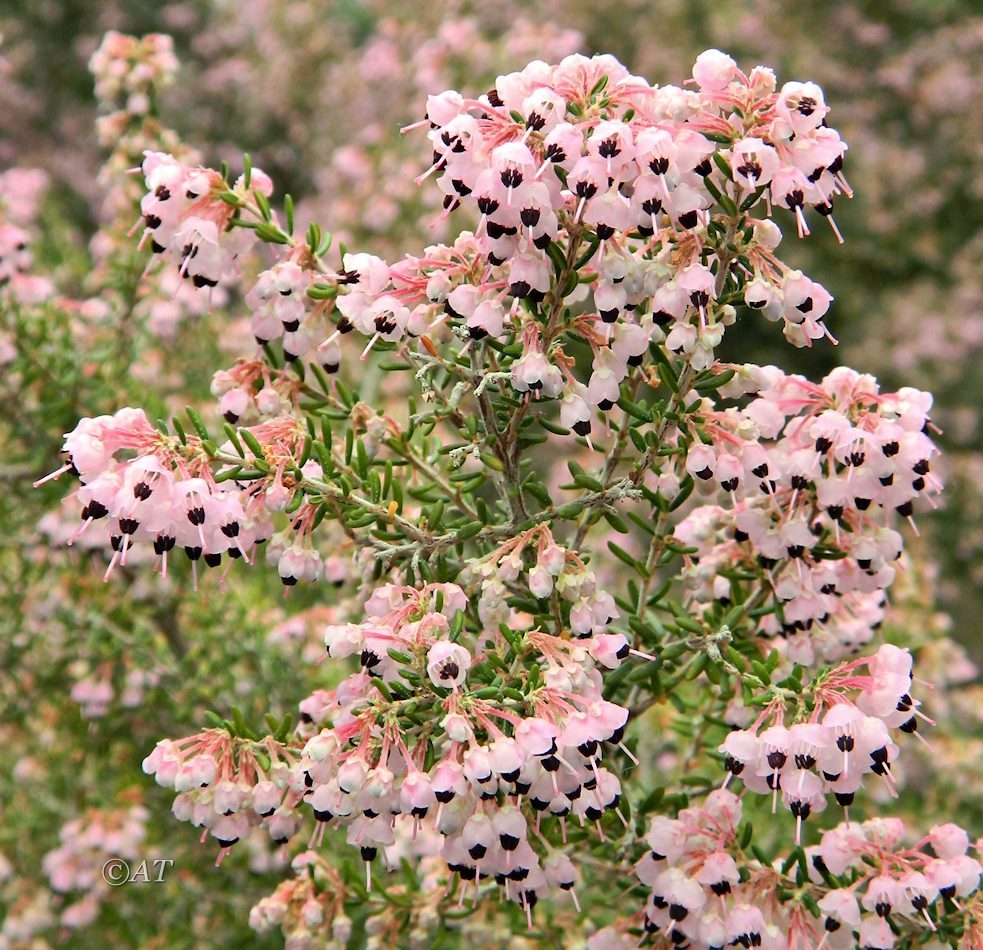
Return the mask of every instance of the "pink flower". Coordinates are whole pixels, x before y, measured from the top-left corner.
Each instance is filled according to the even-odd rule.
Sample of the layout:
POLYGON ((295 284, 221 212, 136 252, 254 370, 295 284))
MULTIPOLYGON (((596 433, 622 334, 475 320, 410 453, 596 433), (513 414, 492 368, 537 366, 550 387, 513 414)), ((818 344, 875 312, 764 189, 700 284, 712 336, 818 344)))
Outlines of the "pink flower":
POLYGON ((703 91, 709 93, 718 93, 724 91, 731 82, 736 78, 738 71, 735 61, 729 56, 716 49, 711 49, 703 52, 698 56, 692 71, 693 78, 703 91))
POLYGON ((471 664, 471 654, 463 647, 445 640, 439 640, 429 648, 427 655, 427 670, 429 678, 435 685, 447 688, 454 688, 463 684, 468 670, 471 664))

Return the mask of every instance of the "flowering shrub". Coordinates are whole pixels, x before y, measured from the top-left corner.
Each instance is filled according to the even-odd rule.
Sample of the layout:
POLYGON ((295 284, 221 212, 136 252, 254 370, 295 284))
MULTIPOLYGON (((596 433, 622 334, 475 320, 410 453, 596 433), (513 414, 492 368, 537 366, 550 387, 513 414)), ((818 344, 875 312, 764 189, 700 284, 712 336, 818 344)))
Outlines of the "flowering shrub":
MULTIPOLYGON (((193 734, 156 741, 142 768, 175 794, 172 812, 212 840, 215 864, 248 846, 260 867, 295 871, 248 914, 255 931, 281 930, 289 946, 435 944, 442 940, 574 939, 591 947, 654 946, 979 946, 983 940, 978 851, 967 830, 934 820, 911 830, 899 817, 851 820, 850 811, 903 794, 904 763, 931 720, 909 648, 875 640, 891 614, 886 595, 904 565, 903 536, 940 491, 929 394, 910 387, 884 392, 874 378, 840 366, 819 380, 718 355, 728 328, 775 323, 795 348, 831 347, 832 294, 782 258, 783 229, 804 240, 823 221, 841 243, 833 207, 853 194, 844 173, 846 151, 820 87, 740 67, 717 49, 701 54, 684 86, 652 86, 611 57, 574 55, 503 74, 479 97, 449 91, 427 97, 424 118, 403 130, 430 154, 416 181, 439 196, 441 242, 393 261, 336 243, 245 156, 240 170, 208 168, 156 120, 152 102, 175 68, 167 39, 109 36, 93 59, 113 169, 139 160, 144 189, 116 180, 93 253, 118 294, 61 306, 67 311, 119 306, 172 337, 190 320, 236 361, 213 373, 210 396, 185 411, 101 404, 64 435, 62 466, 36 483, 71 481, 72 528, 53 518, 46 534, 87 551, 105 580, 151 602, 166 594, 226 603, 267 564, 303 610, 274 636, 289 677, 305 662, 290 649, 314 627, 328 659, 318 685, 286 713, 234 680, 193 734), (248 314, 248 332, 227 340, 226 311, 248 314)), ((63 829, 63 845, 44 859, 54 889, 91 891, 59 916, 63 927, 82 927, 100 912, 88 849, 122 820, 120 856, 140 847, 146 816, 136 805, 128 818, 100 812, 63 829)), ((138 707, 168 672, 123 664, 81 671, 70 697, 93 719, 118 704, 138 707)), ((5 300, 15 318, 53 293, 32 287, 26 234, 15 233, 5 300)), ((163 614, 159 628, 180 663, 192 647, 163 614)), ((243 659, 233 636, 217 656, 243 659)))

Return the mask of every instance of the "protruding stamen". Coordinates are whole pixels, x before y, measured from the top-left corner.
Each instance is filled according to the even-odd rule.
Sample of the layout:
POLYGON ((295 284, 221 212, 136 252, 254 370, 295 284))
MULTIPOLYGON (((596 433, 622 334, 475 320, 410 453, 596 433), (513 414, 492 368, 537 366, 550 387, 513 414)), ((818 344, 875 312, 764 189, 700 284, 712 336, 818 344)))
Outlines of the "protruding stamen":
POLYGON ((36 488, 49 481, 57 479, 63 474, 71 470, 72 464, 67 462, 65 465, 34 482, 32 486, 36 488))
POLYGON ((372 337, 369 342, 363 350, 359 358, 361 361, 365 361, 368 355, 380 337, 380 335, 377 331, 372 337))

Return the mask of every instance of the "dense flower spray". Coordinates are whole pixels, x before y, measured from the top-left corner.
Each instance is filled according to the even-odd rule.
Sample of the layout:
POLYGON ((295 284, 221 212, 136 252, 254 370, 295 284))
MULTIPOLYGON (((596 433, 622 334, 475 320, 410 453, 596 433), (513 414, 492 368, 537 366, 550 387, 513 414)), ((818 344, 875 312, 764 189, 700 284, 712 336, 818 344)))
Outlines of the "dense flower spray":
POLYGON ((771 320, 796 347, 831 341, 829 291, 779 258, 783 226, 804 239, 822 218, 841 242, 833 204, 850 195, 841 140, 819 86, 778 80, 766 66, 747 71, 713 49, 700 55, 686 85, 654 87, 608 56, 533 63, 474 98, 452 90, 427 98, 425 118, 404 131, 428 138, 432 159, 417 179, 442 195, 445 240, 394 262, 340 246, 315 222, 299 237, 291 197, 273 210, 274 182, 247 159, 238 177, 153 148, 144 153, 136 240, 155 257, 149 269, 204 296, 241 281, 255 349, 213 376, 211 428, 195 410, 167 425, 132 407, 82 421, 64 439, 64 454, 81 520, 71 542, 94 535, 107 542, 106 580, 144 550, 165 577, 174 551, 186 556, 196 588, 202 562, 231 584, 231 564, 273 563, 286 590, 298 584, 350 584, 351 601, 322 630, 329 668, 349 667, 300 703, 300 723, 268 717, 268 736, 235 715, 183 740, 161 740, 143 766, 177 794, 173 812, 218 844, 218 862, 257 825, 293 854, 297 876, 253 909, 253 926, 341 944, 351 939, 350 898, 384 902, 376 933, 431 933, 441 920, 508 903, 531 933, 543 917, 582 918, 592 878, 610 874, 646 898, 591 937, 590 946, 912 946, 926 935, 980 945, 979 865, 965 831, 943 824, 909 847, 898 819, 850 820, 819 836, 817 812, 899 793, 905 735, 928 725, 910 651, 875 640, 913 516, 940 491, 929 394, 910 388, 883 393, 874 378, 840 367, 819 381, 717 357, 726 330, 740 320, 771 320), (665 702, 694 713, 693 754, 676 789, 644 781, 658 771, 645 714, 665 702), (415 912, 372 868, 401 870, 433 896, 415 912), (381 372, 404 381, 405 409, 383 412, 372 400, 381 372), (795 822, 771 822, 772 856, 753 838, 747 811, 766 822, 782 807, 795 822), (324 548, 330 524, 349 564, 324 548), (561 456, 571 480, 550 470, 561 456))

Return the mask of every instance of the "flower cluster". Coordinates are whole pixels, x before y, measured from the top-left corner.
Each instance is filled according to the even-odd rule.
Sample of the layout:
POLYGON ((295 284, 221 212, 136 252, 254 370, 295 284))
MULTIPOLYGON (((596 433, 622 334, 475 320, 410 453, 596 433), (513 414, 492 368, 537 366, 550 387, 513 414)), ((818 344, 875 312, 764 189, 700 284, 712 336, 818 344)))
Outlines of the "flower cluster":
POLYGON ((297 855, 291 863, 298 876, 280 883, 272 894, 258 902, 251 910, 249 918, 250 926, 258 932, 267 932, 277 927, 282 929, 288 941, 306 942, 315 939, 326 943, 332 940, 341 946, 346 946, 351 936, 352 922, 344 910, 345 889, 341 877, 333 866, 314 851, 306 851, 297 855))
POLYGON ((239 359, 232 367, 218 371, 214 374, 210 388, 212 396, 218 400, 218 410, 223 419, 232 425, 247 424, 262 420, 268 420, 282 415, 295 399, 298 387, 282 374, 273 373, 267 364, 258 359, 251 360, 239 359))
POLYGON ((892 738, 892 729, 915 735, 920 714, 917 701, 912 696, 912 658, 909 652, 885 643, 871 656, 834 667, 814 688, 815 706, 811 715, 786 727, 781 699, 769 705, 748 729, 731 731, 721 747, 729 777, 739 776, 748 790, 771 795, 774 812, 778 796, 796 819, 796 844, 800 839, 802 821, 825 808, 830 793, 844 809, 851 805, 867 774, 882 776, 891 794, 896 795, 890 767, 900 751, 892 738))
POLYGON ((231 226, 237 199, 245 200, 260 195, 264 199, 272 194, 273 186, 269 178, 256 167, 238 179, 231 194, 231 203, 222 198, 230 192, 223 177, 213 170, 187 165, 167 154, 148 151, 142 166, 147 192, 140 205, 145 238, 149 237, 154 254, 167 253, 177 265, 180 276, 188 280, 197 288, 213 288, 226 276, 234 275, 238 258, 253 243, 254 237, 249 229, 238 229, 231 226))
MULTIPOLYGON (((344 254, 337 274, 318 264, 316 247, 303 248, 283 231, 272 241, 290 246, 281 262, 262 275, 248 299, 255 337, 263 343, 282 338, 285 357, 293 361, 315 349, 319 365, 335 372, 341 359, 336 337, 355 328, 370 339, 362 358, 380 340, 395 344, 436 331, 445 323, 467 342, 518 336, 524 347, 509 369, 514 391, 563 400, 562 422, 579 435, 590 436, 592 417, 617 403, 621 383, 645 360, 651 343, 664 343, 697 370, 708 369, 738 300, 786 323, 786 336, 803 345, 827 333, 821 321, 832 299, 820 285, 781 263, 773 253, 782 236, 770 220, 745 217, 739 235, 719 212, 748 211, 765 198, 794 212, 805 234, 804 204, 829 212, 833 195, 847 188, 840 172, 844 145, 824 123, 827 110, 818 86, 791 82, 776 93, 774 75, 760 67, 746 77, 727 56, 704 54, 695 70, 700 92, 648 85, 609 57, 570 56, 551 68, 539 63, 499 78, 494 89, 477 100, 449 91, 427 100, 435 162, 426 176, 436 171, 447 211, 462 205, 478 215, 475 230, 392 265, 369 254, 344 254), (579 339, 593 351, 590 377, 580 381, 566 348, 579 339), (723 238, 737 241, 747 262, 742 275, 731 274, 723 238), (339 323, 332 334, 326 316, 334 310, 339 323), (323 301, 311 308, 304 292, 323 301)), ((142 208, 156 250, 171 248, 182 273, 200 287, 214 287, 241 250, 232 216, 254 211, 269 226, 261 201, 249 200, 241 179, 231 191, 221 176, 151 153, 143 165, 149 191, 142 208)))
MULTIPOLYGON (((394 826, 395 842, 385 849, 387 861, 392 867, 404 861, 414 861, 417 877, 412 886, 393 878, 387 880, 385 891, 374 890, 362 899, 370 910, 364 926, 365 946, 381 948, 408 941, 411 946, 428 946, 441 929, 441 904, 446 898, 449 871, 439 856, 441 836, 410 822, 398 818, 394 826)), ((290 946, 326 945, 333 948, 347 946, 352 939, 355 924, 349 914, 354 896, 353 880, 342 874, 323 854, 313 850, 304 850, 291 861, 295 877, 285 881, 252 908, 249 919, 251 928, 262 933, 278 928, 290 946)), ((497 946, 512 939, 510 929, 494 922, 495 906, 486 903, 470 907, 461 927, 461 937, 469 939, 473 935, 479 946, 489 942, 490 930, 498 939, 492 942, 497 946)))
POLYGON ((64 441, 67 464, 41 481, 70 472, 83 483, 75 494, 82 505, 82 524, 69 541, 70 545, 94 524, 104 524, 113 553, 106 577, 118 563, 125 565, 132 545, 146 541, 161 560, 161 573, 166 577, 168 553, 177 547, 191 560, 197 586, 197 562, 217 568, 224 557, 252 562, 255 546, 266 543, 266 560, 275 565, 284 584, 290 587, 302 579, 316 581, 323 575, 323 559, 310 540, 316 510, 297 489, 302 481, 322 475, 319 462, 303 459, 304 431, 292 416, 275 417, 242 432, 258 455, 230 442, 221 447, 228 457, 242 463, 215 474, 199 437, 169 437, 150 424, 142 410, 124 409, 111 416, 83 419, 64 441), (275 533, 271 515, 289 508, 292 515, 285 530, 275 533), (238 482, 229 476, 240 475, 243 465, 261 466, 249 481, 238 482))
POLYGON ((62 827, 59 834, 61 845, 45 855, 42 866, 52 889, 57 893, 82 892, 84 896, 61 911, 59 920, 63 926, 74 929, 86 926, 98 915, 101 903, 111 888, 103 870, 108 859, 132 861, 141 857, 141 846, 146 835, 146 826, 149 816, 147 809, 140 805, 103 810, 93 809, 62 827))
MULTIPOLYGON (((820 845, 808 849, 810 878, 816 883, 828 883, 831 876, 849 883, 828 891, 817 903, 823 919, 824 940, 833 948, 859 945, 872 950, 889 950, 896 946, 899 924, 905 923, 926 939, 937 930, 938 917, 978 891, 983 865, 968 853, 971 845, 967 831, 952 823, 932 827, 928 835, 911 847, 902 846, 906 831, 903 821, 896 818, 879 818, 860 823, 844 823, 824 833, 820 845), (934 855, 924 849, 930 845, 934 855)), ((977 924, 964 934, 966 947, 976 946, 983 933, 977 924)))
MULTIPOLYGON (((281 339, 285 359, 291 362, 305 355, 316 345, 324 342, 330 330, 330 324, 325 315, 325 302, 314 303, 306 293, 315 280, 315 271, 309 267, 305 268, 289 256, 259 275, 256 283, 246 296, 245 301, 251 312, 251 331, 260 346, 281 339)), ((337 372, 340 360, 337 354, 337 347, 322 347, 317 354, 319 364, 328 372, 337 372)))
POLYGON ((675 537, 693 548, 685 575, 695 609, 731 597, 730 569, 766 574, 770 596, 780 609, 760 619, 760 635, 781 638, 783 650, 793 662, 835 661, 868 641, 883 617, 884 590, 893 582, 902 548, 901 535, 890 526, 890 512, 910 518, 918 500, 938 493, 942 485, 930 467, 938 450, 928 435, 931 395, 912 389, 882 394, 873 378, 840 367, 817 384, 771 368, 739 368, 723 394, 755 393, 744 408, 717 409, 707 397, 693 416, 696 435, 686 451, 685 469, 704 492, 715 488, 732 500, 728 507, 701 506, 676 527, 675 537))
POLYGON ((143 703, 148 690, 152 690, 160 681, 160 674, 153 670, 135 667, 126 671, 118 691, 114 685, 110 669, 102 668, 78 679, 70 693, 71 699, 79 704, 81 716, 92 719, 104 717, 115 700, 123 708, 135 708, 143 703))
POLYGON ((582 645, 591 650, 597 660, 606 652, 615 655, 628 644, 621 634, 607 636, 608 625, 621 616, 612 596, 598 587, 595 575, 577 555, 557 543, 548 527, 542 525, 521 534, 499 546, 491 554, 468 563, 467 576, 481 586, 477 612, 487 627, 512 621, 507 599, 510 587, 522 578, 531 593, 539 599, 549 598, 554 592, 569 609, 570 630, 574 637, 585 641, 582 645))
POLYGON ((300 820, 298 809, 299 797, 290 787, 290 775, 296 760, 290 748, 270 738, 257 742, 233 738, 226 729, 211 729, 179 741, 162 740, 143 761, 143 772, 153 775, 159 785, 173 789, 178 793, 171 808, 176 817, 203 829, 202 840, 210 834, 220 846, 217 865, 239 840, 246 837, 252 828, 262 826, 276 844, 284 844, 296 833, 300 820))
MULTIPOLYGON (((760 66, 746 77, 729 57, 711 50, 701 55, 693 71, 700 92, 650 85, 609 57, 570 56, 554 67, 535 62, 521 72, 500 77, 487 95, 471 100, 452 90, 429 98, 427 111, 437 179, 448 209, 464 204, 480 215, 474 241, 492 267, 482 276, 478 301, 501 301, 501 309, 516 313, 515 301, 541 302, 550 289, 552 271, 563 259, 557 243, 567 237, 569 255, 585 232, 605 250, 587 281, 592 291, 597 340, 580 331, 596 347, 592 396, 607 376, 615 394, 629 362, 645 353, 653 329, 648 311, 659 326, 673 324, 668 344, 703 369, 734 311, 718 302, 726 290, 719 250, 704 256, 704 246, 719 227, 712 208, 731 185, 737 190, 724 201, 751 207, 759 197, 795 213, 800 236, 808 233, 802 208, 810 204, 829 217, 833 195, 848 189, 840 173, 845 145, 824 120, 828 111, 819 86, 789 82, 776 94, 774 74, 760 66), (614 328, 633 338, 618 368, 597 344, 608 343, 614 328)), ((801 346, 825 334, 822 320, 831 298, 822 287, 779 263, 772 253, 782 236, 772 223, 758 220, 746 235, 749 275, 746 296, 749 305, 785 317, 787 337, 801 346)))
POLYGON ((536 715, 519 716, 516 703, 496 704, 486 690, 468 690, 465 684, 475 656, 457 641, 467 602, 463 590, 451 583, 415 589, 390 585, 377 589, 365 605, 366 622, 329 626, 324 637, 332 659, 358 655, 362 671, 344 680, 334 692, 317 697, 317 711, 307 702, 308 719, 330 720, 331 725, 310 737, 296 766, 282 746, 237 743, 223 730, 211 730, 178 743, 162 741, 145 761, 144 770, 178 792, 174 814, 208 830, 225 852, 254 824, 265 823, 275 841, 285 840, 297 829, 299 803, 307 802, 319 824, 315 842, 332 820, 342 825, 367 864, 395 841, 400 825, 410 822, 412 835, 440 833, 444 840, 439 850, 447 866, 464 881, 494 880, 531 915, 535 901, 550 889, 572 890, 578 875, 568 855, 547 846, 542 854, 532 846, 544 818, 557 818, 565 836, 567 815, 598 824, 607 810, 617 810, 622 785, 616 775, 601 765, 604 744, 621 742, 628 711, 602 699, 587 650, 534 631, 526 635, 529 646, 545 658, 549 667, 530 701, 536 715), (429 704, 440 717, 437 730, 408 707, 429 704), (577 662, 588 667, 577 677, 571 675, 577 662))
POLYGON ((125 564, 130 545, 140 541, 150 542, 161 559, 161 572, 166 574, 168 553, 180 543, 193 563, 205 556, 206 563, 218 565, 224 552, 234 557, 246 554, 258 537, 245 525, 246 515, 236 493, 222 490, 209 478, 187 467, 178 449, 149 422, 142 410, 122 409, 113 416, 84 419, 65 439, 66 466, 48 478, 70 471, 83 483, 77 494, 82 504, 82 524, 76 533, 80 535, 95 523, 105 523, 114 554, 107 575, 117 563, 125 564))
POLYGON ((90 58, 89 68, 96 80, 95 95, 104 102, 123 101, 126 113, 143 114, 151 110, 153 94, 173 83, 179 64, 173 50, 173 39, 167 34, 149 34, 139 38, 109 30, 104 36, 100 45, 90 58))
MULTIPOLYGON (((98 178, 104 194, 98 213, 103 225, 90 244, 95 266, 87 281, 91 287, 115 287, 134 261, 133 220, 140 213, 145 181, 132 173, 135 165, 154 160, 149 157, 164 151, 190 171, 197 163, 198 155, 182 143, 176 133, 162 124, 157 115, 158 96, 174 82, 177 65, 170 36, 155 34, 140 38, 109 32, 88 63, 96 79, 96 93, 100 114, 96 122, 99 144, 109 152, 98 178)), ((200 294, 192 280, 183 281, 181 271, 170 268, 157 268, 156 274, 144 273, 137 289, 138 300, 134 311, 155 335, 172 339, 180 322, 189 315, 200 315, 229 301, 226 286, 211 288, 209 294, 200 294)), ((106 317, 123 316, 133 304, 124 295, 109 293, 87 303, 103 307, 106 317)), ((209 209, 207 216, 221 222, 221 209, 209 209)), ((170 210, 189 203, 184 192, 180 201, 170 203, 170 210)))
MULTIPOLYGON (((936 931, 941 917, 978 889, 983 866, 968 853, 970 843, 966 831, 953 824, 939 825, 913 847, 902 847, 906 829, 901 819, 875 819, 862 823, 843 823, 825 833, 820 844, 804 851, 806 876, 799 876, 800 898, 793 901, 778 895, 790 866, 770 868, 743 853, 748 844, 741 800, 726 790, 718 790, 709 794, 702 805, 683 809, 676 819, 654 818, 645 841, 650 849, 635 866, 635 873, 650 892, 641 921, 645 933, 666 935, 674 945, 708 949, 729 946, 780 948, 795 946, 861 947, 877 950, 894 948, 899 932, 927 936, 936 931), (935 856, 923 849, 930 844, 935 856)), ((597 950, 618 947, 613 930, 604 941, 590 943, 597 950)))
POLYGON ((317 718, 332 722, 308 741, 293 781, 323 827, 332 821, 342 825, 367 864, 392 843, 401 821, 444 836, 439 854, 463 882, 493 880, 530 914, 537 899, 551 889, 570 890, 578 875, 568 855, 550 848, 534 848, 542 820, 556 818, 566 836, 566 816, 598 824, 608 810, 617 810, 622 788, 618 776, 600 764, 605 744, 619 744, 627 721, 627 710, 602 699, 598 675, 588 650, 573 642, 530 630, 523 642, 546 662, 526 697, 515 689, 505 703, 495 700, 496 689, 467 687, 469 672, 508 642, 499 637, 488 643, 489 653, 471 651, 460 642, 467 600, 462 589, 450 583, 416 589, 389 585, 376 589, 365 605, 366 621, 327 627, 325 641, 332 659, 358 655, 362 669, 321 700, 317 718))
POLYGON ((771 202, 796 214, 800 234, 808 234, 802 207, 809 205, 829 214, 832 197, 846 187, 839 172, 845 148, 837 133, 824 124, 828 112, 821 89, 813 83, 787 83, 776 95, 774 74, 760 66, 746 77, 728 56, 710 50, 699 57, 693 72, 700 92, 691 94, 673 86, 653 87, 610 57, 569 56, 553 68, 537 61, 519 72, 499 78, 490 93, 474 101, 452 91, 429 97, 427 113, 438 181, 448 207, 464 202, 482 213, 485 252, 500 260, 512 259, 514 269, 549 272, 548 259, 535 255, 558 236, 558 213, 574 209, 573 221, 591 224, 604 242, 636 230, 648 237, 667 229, 694 230, 714 198, 706 180, 716 172, 715 143, 703 133, 723 134, 731 148, 724 157, 727 174, 749 194, 766 188, 771 202), (570 209, 562 199, 564 189, 574 201, 570 209), (736 125, 743 134, 731 142, 736 125))
POLYGON ((650 890, 642 920, 643 930, 649 934, 664 933, 677 945, 705 948, 721 948, 727 946, 782 948, 793 944, 796 928, 775 902, 764 908, 753 896, 753 883, 744 879, 735 857, 742 857, 736 847, 742 812, 742 801, 727 790, 718 790, 709 794, 702 805, 683 809, 675 820, 660 816, 653 820, 645 841, 650 849, 634 868, 638 878, 650 890), (765 916, 771 909, 776 919, 765 916))

